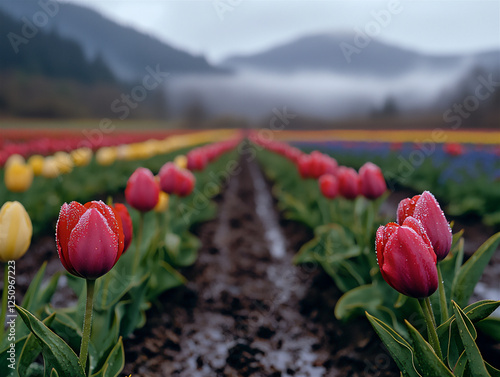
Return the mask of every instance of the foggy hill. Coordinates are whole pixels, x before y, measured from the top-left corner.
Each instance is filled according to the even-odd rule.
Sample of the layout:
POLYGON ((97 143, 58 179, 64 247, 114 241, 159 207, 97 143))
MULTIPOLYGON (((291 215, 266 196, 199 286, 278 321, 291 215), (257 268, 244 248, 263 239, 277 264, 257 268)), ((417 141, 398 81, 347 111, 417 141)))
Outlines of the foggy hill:
POLYGON ((347 33, 338 34, 322 34, 307 36, 298 39, 266 50, 256 54, 232 56, 223 61, 221 66, 239 69, 249 69, 275 72, 320 71, 346 75, 368 75, 380 77, 393 77, 405 74, 415 70, 436 71, 464 68, 477 66, 490 71, 499 67, 500 51, 493 51, 472 55, 427 55, 399 47, 390 45, 374 39, 370 40, 364 48, 360 41, 356 45, 355 34, 347 33))
MULTIPOLYGON (((0 8, 19 21, 23 16, 31 21, 37 12, 49 14, 47 24, 41 28, 45 30, 50 30, 65 38, 75 41, 81 46, 87 59, 92 60, 99 55, 120 79, 130 81, 143 79, 147 65, 154 68, 158 64, 161 70, 172 73, 209 73, 220 72, 221 70, 210 65, 204 57, 195 56, 170 46, 149 35, 140 32, 130 27, 123 26, 108 19, 91 9, 68 3, 58 3, 46 12, 36 0, 1 0, 0 8)), ((52 3, 46 1, 40 3, 52 3)))

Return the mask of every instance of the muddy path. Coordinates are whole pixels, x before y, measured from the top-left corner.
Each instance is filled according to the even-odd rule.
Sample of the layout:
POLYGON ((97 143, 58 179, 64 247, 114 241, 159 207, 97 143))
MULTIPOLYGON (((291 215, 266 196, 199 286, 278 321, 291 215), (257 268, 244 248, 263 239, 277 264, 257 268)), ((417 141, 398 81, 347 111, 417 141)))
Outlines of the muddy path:
POLYGON ((219 202, 219 214, 215 220, 201 226, 197 231, 204 244, 196 265, 184 272, 190 281, 186 286, 167 293, 160 297, 159 302, 148 314, 147 326, 135 332, 134 338, 125 341, 127 363, 124 374, 143 377, 170 376, 186 377, 219 376, 299 376, 303 377, 338 376, 399 376, 397 368, 365 320, 343 325, 334 319, 333 310, 340 293, 334 288, 330 278, 313 266, 295 267, 291 260, 298 247, 312 236, 298 225, 280 220, 268 187, 257 165, 243 163, 239 174, 231 180, 219 202))

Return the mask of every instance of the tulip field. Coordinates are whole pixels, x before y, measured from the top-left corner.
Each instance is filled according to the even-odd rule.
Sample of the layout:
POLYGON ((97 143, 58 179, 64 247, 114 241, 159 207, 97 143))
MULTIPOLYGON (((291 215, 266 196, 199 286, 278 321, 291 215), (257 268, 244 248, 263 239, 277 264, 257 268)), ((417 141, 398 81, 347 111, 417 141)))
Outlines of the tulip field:
POLYGON ((83 133, 77 130, 3 129, 0 138, 0 260, 3 264, 0 342, 0 377, 18 377, 303 376, 406 376, 500 376, 500 211, 500 131, 287 131, 218 129, 205 131, 117 130, 108 134, 83 133))

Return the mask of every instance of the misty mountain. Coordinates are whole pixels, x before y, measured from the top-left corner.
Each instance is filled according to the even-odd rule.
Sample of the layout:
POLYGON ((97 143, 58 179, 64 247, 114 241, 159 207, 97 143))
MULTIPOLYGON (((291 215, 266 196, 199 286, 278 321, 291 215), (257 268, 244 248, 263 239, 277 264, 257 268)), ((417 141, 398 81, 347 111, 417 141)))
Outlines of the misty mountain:
POLYGON ((30 76, 41 76, 54 79, 71 79, 83 83, 89 84, 97 82, 110 83, 116 82, 114 76, 102 60, 98 57, 92 61, 87 61, 82 50, 76 42, 65 39, 54 33, 39 32, 35 37, 28 39, 21 36, 17 37, 10 32, 22 29, 22 23, 15 20, 0 10, 0 35, 7 37, 0 39, 0 72, 15 72, 30 76), (64 55, 59 53, 64 50, 64 55))
MULTIPOLYGON (((223 71, 210 65, 204 57, 195 56, 170 46, 153 37, 137 31, 132 28, 120 25, 104 17, 91 9, 72 4, 52 1, 18 0, 0 0, 0 9, 5 11, 17 20, 23 19, 36 24, 37 19, 41 29, 55 33, 64 38, 77 42, 82 48, 87 59, 91 61, 99 57, 112 69, 114 74, 119 78, 126 81, 141 80, 146 73, 146 67, 155 68, 158 64, 162 71, 172 73, 213 73, 223 71), (44 7, 40 4, 51 4, 44 7), (45 19, 49 20, 45 23, 41 23, 45 19)), ((17 34, 22 35, 21 29, 15 29, 17 34)))
POLYGON ((248 69, 273 72, 326 72, 345 75, 367 75, 381 77, 394 77, 406 74, 415 70, 431 71, 442 71, 466 69, 478 65, 486 70, 499 69, 500 51, 494 51, 471 55, 450 55, 436 56, 423 54, 403 48, 390 45, 374 39, 364 42, 364 48, 360 40, 356 41, 356 34, 342 33, 340 34, 322 34, 303 37, 288 43, 274 47, 257 54, 232 56, 223 61, 221 66, 238 69, 248 69))

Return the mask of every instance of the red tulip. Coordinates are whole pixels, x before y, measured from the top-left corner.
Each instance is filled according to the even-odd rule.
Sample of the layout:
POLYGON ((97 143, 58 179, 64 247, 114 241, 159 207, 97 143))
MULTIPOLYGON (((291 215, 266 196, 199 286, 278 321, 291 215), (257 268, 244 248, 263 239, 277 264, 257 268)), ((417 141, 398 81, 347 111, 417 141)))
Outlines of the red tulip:
POLYGON ((123 253, 127 250, 131 243, 133 236, 133 224, 129 212, 127 208, 124 204, 120 203, 115 203, 112 207, 114 211, 118 216, 117 218, 121 219, 123 229, 124 237, 124 246, 123 253))
POLYGON ((386 183, 381 170, 378 166, 370 162, 366 162, 360 169, 359 172, 360 186, 360 190, 362 195, 369 199, 375 199, 381 196, 387 189, 386 183))
POLYGON ((56 227, 56 242, 60 259, 64 267, 73 275, 92 280, 96 279, 109 271, 119 259, 124 249, 124 236, 121 222, 110 207, 99 201, 88 202, 84 205, 74 201, 69 204, 64 203, 61 209, 56 227))
POLYGON ((192 192, 194 188, 195 182, 195 178, 193 174, 188 170, 183 169, 179 169, 178 174, 175 192, 178 196, 183 197, 189 196, 192 192))
POLYGON ((217 149, 219 147, 212 147, 209 149, 204 150, 202 149, 197 149, 190 151, 187 155, 188 162, 187 165, 188 169, 198 171, 204 170, 207 165, 209 161, 207 155, 207 151, 210 155, 210 159, 213 160, 217 156, 219 152, 217 149))
POLYGON ((438 286, 437 259, 429 239, 419 221, 412 217, 407 217, 401 226, 392 222, 378 228, 376 236, 376 250, 379 267, 382 275, 388 284, 399 292, 411 297, 420 298, 428 297, 435 292, 438 286))
POLYGON ((341 167, 338 169, 338 173, 337 177, 339 182, 339 191, 342 196, 347 199, 353 199, 357 197, 359 193, 359 176, 353 168, 341 167))
POLYGON ((339 192, 339 188, 338 181, 336 177, 330 174, 325 174, 319 178, 319 184, 321 192, 325 197, 329 199, 333 199, 337 196, 339 192))
POLYGON ((410 216, 420 221, 431 242, 438 261, 440 261, 446 257, 451 249, 452 239, 452 233, 448 222, 435 197, 428 191, 424 191, 422 195, 418 195, 411 198, 404 199, 399 203, 397 211, 397 222, 401 224, 410 216))
POLYGON ((168 194, 174 194, 176 187, 177 183, 176 183, 178 175, 178 168, 173 162, 168 162, 163 165, 158 174, 160 181, 160 186, 161 190, 168 194))
POLYGON ((142 212, 146 212, 152 210, 157 204, 159 197, 159 188, 154 176, 150 170, 146 168, 141 167, 136 169, 129 179, 125 191, 125 196, 128 203, 134 208, 142 212))
POLYGON ((297 166, 300 174, 303 179, 309 178, 310 176, 311 156, 307 154, 304 154, 298 158, 297 166))

